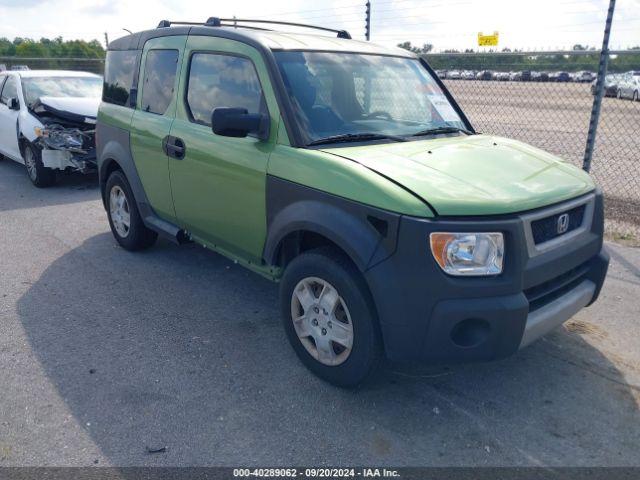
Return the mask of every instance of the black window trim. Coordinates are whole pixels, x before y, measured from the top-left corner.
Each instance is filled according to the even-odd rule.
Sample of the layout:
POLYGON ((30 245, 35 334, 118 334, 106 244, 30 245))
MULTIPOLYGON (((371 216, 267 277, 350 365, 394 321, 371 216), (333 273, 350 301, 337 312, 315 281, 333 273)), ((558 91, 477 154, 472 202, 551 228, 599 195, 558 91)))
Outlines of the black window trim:
MULTIPOLYGON (((271 115, 264 91, 265 91, 254 61, 249 56, 233 52, 228 52, 217 50, 205 50, 192 50, 189 54, 183 97, 184 106, 189 118, 190 123, 192 123, 210 128, 213 126, 209 124, 199 121, 193 116, 188 100, 189 87, 193 57, 197 54, 210 54, 247 59, 252 65, 262 93, 262 97, 265 109, 270 123, 271 121, 271 115)), ((248 135, 253 137, 256 135, 248 135)))
MULTIPOLYGON (((131 107, 142 112, 161 116, 165 115, 174 98, 176 100, 176 91, 179 84, 180 72, 179 68, 181 51, 179 48, 149 48, 144 55, 144 60, 145 72, 140 72, 142 75, 142 84, 143 88, 139 106, 135 104, 131 107), (143 108, 143 100, 145 91, 144 88, 144 83, 146 79, 146 71, 148 56, 150 53, 155 51, 162 51, 177 52, 176 67, 176 72, 174 78, 174 92, 171 100, 163 113, 159 113, 145 110, 143 108)), ((138 95, 137 91, 139 87, 140 75, 138 75, 136 79, 135 85, 136 91, 136 96, 138 95)), ((142 63, 142 55, 140 55, 140 60, 137 68, 141 71, 142 63)))

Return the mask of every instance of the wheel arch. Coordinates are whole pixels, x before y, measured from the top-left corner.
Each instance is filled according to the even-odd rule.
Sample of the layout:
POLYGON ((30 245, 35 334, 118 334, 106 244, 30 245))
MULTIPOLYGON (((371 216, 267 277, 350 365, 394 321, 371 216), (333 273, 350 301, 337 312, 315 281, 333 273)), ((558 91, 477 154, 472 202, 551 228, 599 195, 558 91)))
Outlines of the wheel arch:
POLYGON ((325 246, 331 246, 343 252, 357 267, 362 272, 391 255, 395 251, 400 215, 371 207, 307 187, 279 179, 269 179, 267 183, 267 233, 263 255, 265 263, 282 268, 297 255, 310 249, 325 246))

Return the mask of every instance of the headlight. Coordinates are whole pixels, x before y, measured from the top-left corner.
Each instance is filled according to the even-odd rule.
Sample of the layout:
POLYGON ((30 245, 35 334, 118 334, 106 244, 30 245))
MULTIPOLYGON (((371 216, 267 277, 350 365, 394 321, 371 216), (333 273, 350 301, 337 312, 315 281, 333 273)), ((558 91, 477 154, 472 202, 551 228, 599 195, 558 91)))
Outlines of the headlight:
POLYGON ((430 233, 430 243, 432 254, 442 270, 448 274, 458 276, 486 276, 499 274, 503 271, 504 241, 502 233, 439 233, 430 233))

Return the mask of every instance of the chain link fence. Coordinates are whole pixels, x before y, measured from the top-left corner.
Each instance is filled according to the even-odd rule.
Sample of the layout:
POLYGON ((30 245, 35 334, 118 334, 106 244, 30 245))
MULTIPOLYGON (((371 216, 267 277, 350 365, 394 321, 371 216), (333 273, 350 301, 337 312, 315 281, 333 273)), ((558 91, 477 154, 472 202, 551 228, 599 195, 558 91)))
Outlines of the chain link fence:
MULTIPOLYGON (((583 166, 588 131, 595 90, 594 85, 600 52, 568 51, 564 52, 539 52, 475 54, 449 53, 425 55, 425 59, 435 68, 478 131, 517 139, 555 154, 579 167, 583 166)), ((591 173, 604 192, 606 201, 607 232, 610 236, 640 244, 640 104, 636 91, 640 89, 640 51, 611 51, 597 133, 596 146, 591 165, 591 173)))
MULTIPOLYGON (((593 83, 597 69, 599 52, 569 51, 564 52, 530 52, 477 54, 453 53, 426 54, 425 58, 440 75, 478 131, 518 139, 555 154, 582 168, 593 100, 593 83)), ((640 50, 612 52, 599 122, 595 151, 591 166, 591 173, 605 193, 607 230, 612 237, 640 244, 640 101, 634 101, 633 84, 640 85, 640 50)), ((63 69, 87 71, 102 74, 105 62, 101 59, 64 58, 58 59, 0 57, 0 64, 12 69, 24 64, 31 69, 63 69)))

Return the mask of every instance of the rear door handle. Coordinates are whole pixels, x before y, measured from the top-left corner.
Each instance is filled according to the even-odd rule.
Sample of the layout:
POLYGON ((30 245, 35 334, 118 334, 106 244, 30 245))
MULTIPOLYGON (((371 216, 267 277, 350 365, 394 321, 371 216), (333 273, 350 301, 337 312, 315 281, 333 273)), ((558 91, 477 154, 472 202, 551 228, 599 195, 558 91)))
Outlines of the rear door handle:
POLYGON ((163 150, 167 155, 171 157, 179 160, 184 158, 186 151, 186 147, 183 140, 177 137, 171 136, 166 136, 163 140, 162 144, 163 150))

